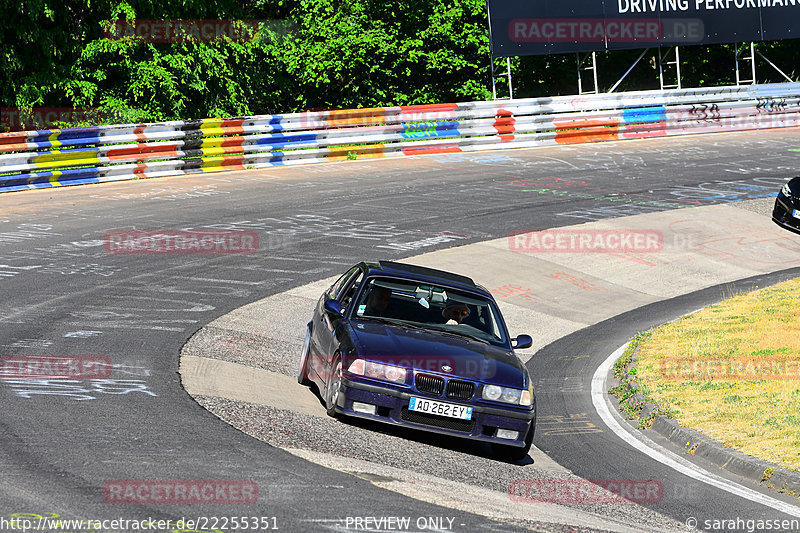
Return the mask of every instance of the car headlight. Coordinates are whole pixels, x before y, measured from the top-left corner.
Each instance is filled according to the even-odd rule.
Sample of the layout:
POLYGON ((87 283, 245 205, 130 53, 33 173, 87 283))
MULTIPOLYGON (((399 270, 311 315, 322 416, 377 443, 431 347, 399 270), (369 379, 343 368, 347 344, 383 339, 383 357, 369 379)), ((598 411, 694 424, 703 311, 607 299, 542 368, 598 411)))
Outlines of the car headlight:
POLYGON ((482 393, 482 398, 488 400, 527 406, 531 405, 532 394, 531 387, 527 390, 522 390, 513 388, 503 387, 495 385, 484 385, 482 393))
POLYGON ((361 375, 365 377, 393 382, 403 384, 406 382, 407 373, 406 369, 401 367, 368 361, 361 359, 356 359, 349 365, 348 372, 352 374, 361 375))
POLYGON ((787 197, 791 197, 792 193, 789 187, 789 183, 785 183, 781 189, 781 193, 785 196, 787 197))

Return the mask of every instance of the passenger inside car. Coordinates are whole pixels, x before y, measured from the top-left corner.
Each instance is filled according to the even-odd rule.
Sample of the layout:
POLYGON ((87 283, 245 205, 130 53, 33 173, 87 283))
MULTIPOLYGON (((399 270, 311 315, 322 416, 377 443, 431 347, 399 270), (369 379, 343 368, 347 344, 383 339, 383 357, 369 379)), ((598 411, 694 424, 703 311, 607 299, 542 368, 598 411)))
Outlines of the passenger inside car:
POLYGON ((454 325, 461 324, 469 315, 469 310, 467 305, 460 303, 453 303, 444 308, 442 314, 446 321, 446 325, 454 325))

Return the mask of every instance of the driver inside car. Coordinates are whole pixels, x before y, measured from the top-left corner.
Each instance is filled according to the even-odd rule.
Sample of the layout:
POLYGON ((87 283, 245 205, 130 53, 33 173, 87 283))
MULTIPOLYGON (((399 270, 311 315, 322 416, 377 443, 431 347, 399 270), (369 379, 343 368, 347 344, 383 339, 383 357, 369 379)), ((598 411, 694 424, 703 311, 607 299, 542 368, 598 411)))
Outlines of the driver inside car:
POLYGON ((369 316, 383 316, 389 305, 392 293, 391 289, 378 285, 374 285, 370 291, 366 301, 365 314, 369 316))

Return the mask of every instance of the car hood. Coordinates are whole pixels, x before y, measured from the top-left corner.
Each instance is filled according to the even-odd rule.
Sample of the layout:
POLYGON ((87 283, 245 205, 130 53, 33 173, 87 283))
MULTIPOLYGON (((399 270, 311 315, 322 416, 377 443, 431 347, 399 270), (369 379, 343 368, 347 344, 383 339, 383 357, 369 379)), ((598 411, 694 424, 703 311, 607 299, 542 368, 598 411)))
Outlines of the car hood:
POLYGON ((511 351, 459 335, 369 321, 360 321, 353 324, 351 334, 358 357, 368 360, 401 366, 442 375, 458 377, 495 384, 520 388, 526 387, 525 378, 526 372, 520 361, 511 351))

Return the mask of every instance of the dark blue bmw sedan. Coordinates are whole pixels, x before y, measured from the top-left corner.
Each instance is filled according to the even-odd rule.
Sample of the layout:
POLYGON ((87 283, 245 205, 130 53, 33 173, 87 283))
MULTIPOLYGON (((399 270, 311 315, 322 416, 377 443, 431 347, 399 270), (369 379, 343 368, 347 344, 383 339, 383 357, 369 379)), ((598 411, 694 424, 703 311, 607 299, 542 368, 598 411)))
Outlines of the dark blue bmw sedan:
POLYGON ((308 326, 300 363, 299 380, 302 384, 316 383, 330 416, 341 414, 491 443, 495 452, 504 458, 517 460, 527 456, 534 435, 536 415, 535 394, 530 375, 513 350, 531 347, 532 339, 527 334, 511 339, 491 293, 467 277, 433 269, 395 262, 382 261, 377 263, 359 263, 343 274, 320 298, 308 326))

